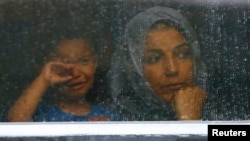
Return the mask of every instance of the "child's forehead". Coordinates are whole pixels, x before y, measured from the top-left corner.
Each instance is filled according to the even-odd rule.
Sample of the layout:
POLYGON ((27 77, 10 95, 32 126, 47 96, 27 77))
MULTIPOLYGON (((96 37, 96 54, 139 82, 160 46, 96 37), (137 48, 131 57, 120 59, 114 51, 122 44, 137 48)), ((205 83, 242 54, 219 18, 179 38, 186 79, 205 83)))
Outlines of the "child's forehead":
POLYGON ((75 38, 73 39, 65 39, 60 42, 59 43, 55 51, 57 53, 65 52, 67 55, 67 53, 71 53, 76 51, 81 52, 92 52, 92 47, 88 40, 87 40, 83 38, 75 38))
POLYGON ((71 57, 69 58, 78 57, 82 57, 86 56, 93 55, 93 54, 90 48, 74 47, 65 47, 67 48, 62 48, 58 50, 55 52, 55 56, 60 57, 71 57))
POLYGON ((83 38, 73 38, 71 39, 64 39, 60 41, 57 47, 59 49, 61 48, 74 47, 91 48, 91 44, 90 43, 87 39, 83 38))
POLYGON ((90 56, 94 55, 90 45, 87 40, 81 39, 66 39, 68 40, 64 40, 59 43, 55 51, 53 52, 52 57, 52 58, 56 59, 57 58, 61 58, 76 59, 81 58, 86 56, 90 56))

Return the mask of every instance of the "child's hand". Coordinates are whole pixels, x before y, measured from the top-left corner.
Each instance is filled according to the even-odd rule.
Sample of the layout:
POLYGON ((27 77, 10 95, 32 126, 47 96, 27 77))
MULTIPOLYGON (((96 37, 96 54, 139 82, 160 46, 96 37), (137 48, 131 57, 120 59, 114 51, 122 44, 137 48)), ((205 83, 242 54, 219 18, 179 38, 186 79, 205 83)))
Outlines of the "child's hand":
POLYGON ((51 85, 62 83, 70 80, 71 78, 72 80, 71 71, 74 66, 73 64, 68 64, 60 62, 48 62, 44 67, 40 75, 43 79, 46 84, 51 85))
POLYGON ((205 103, 206 98, 206 94, 205 91, 204 91, 198 87, 188 87, 178 91, 175 95, 173 103, 174 108, 178 119, 181 120, 197 120, 201 118, 201 114, 205 103))

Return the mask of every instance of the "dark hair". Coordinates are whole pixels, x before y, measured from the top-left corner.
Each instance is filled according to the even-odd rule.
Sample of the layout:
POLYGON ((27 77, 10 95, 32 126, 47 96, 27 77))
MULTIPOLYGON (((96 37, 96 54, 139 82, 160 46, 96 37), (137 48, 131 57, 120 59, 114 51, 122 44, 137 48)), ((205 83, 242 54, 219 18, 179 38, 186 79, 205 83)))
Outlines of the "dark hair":
POLYGON ((98 48, 97 50, 98 44, 97 46, 98 42, 95 32, 94 34, 90 29, 84 29, 80 27, 76 28, 64 29, 62 29, 59 31, 52 34, 55 34, 54 39, 55 39, 54 44, 53 50, 62 40, 67 40, 80 38, 83 39, 87 40, 91 47, 91 51, 92 50, 94 54, 98 54, 98 48))

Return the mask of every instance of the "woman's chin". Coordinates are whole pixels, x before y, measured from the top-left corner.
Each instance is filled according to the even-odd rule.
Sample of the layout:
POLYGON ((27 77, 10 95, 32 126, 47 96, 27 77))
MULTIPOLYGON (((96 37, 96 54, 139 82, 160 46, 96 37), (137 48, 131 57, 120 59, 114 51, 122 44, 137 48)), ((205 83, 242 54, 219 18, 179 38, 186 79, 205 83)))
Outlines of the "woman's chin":
POLYGON ((169 94, 165 94, 161 96, 164 101, 168 103, 171 102, 174 96, 174 93, 167 93, 169 94))

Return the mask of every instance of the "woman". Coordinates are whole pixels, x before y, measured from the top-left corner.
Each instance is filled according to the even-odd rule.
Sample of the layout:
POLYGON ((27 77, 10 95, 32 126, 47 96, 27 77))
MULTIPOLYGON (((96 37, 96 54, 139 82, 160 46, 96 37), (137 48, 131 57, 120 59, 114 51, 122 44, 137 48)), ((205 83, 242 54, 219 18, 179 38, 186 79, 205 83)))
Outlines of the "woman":
POLYGON ((120 111, 128 118, 125 120, 196 120, 201 119, 203 109, 206 97, 205 87, 206 77, 205 68, 200 59, 200 53, 198 40, 194 31, 188 22, 180 13, 173 9, 164 7, 154 7, 138 14, 127 23, 123 39, 123 43, 119 46, 114 54, 113 61, 113 67, 111 71, 111 88, 115 103, 120 111))

